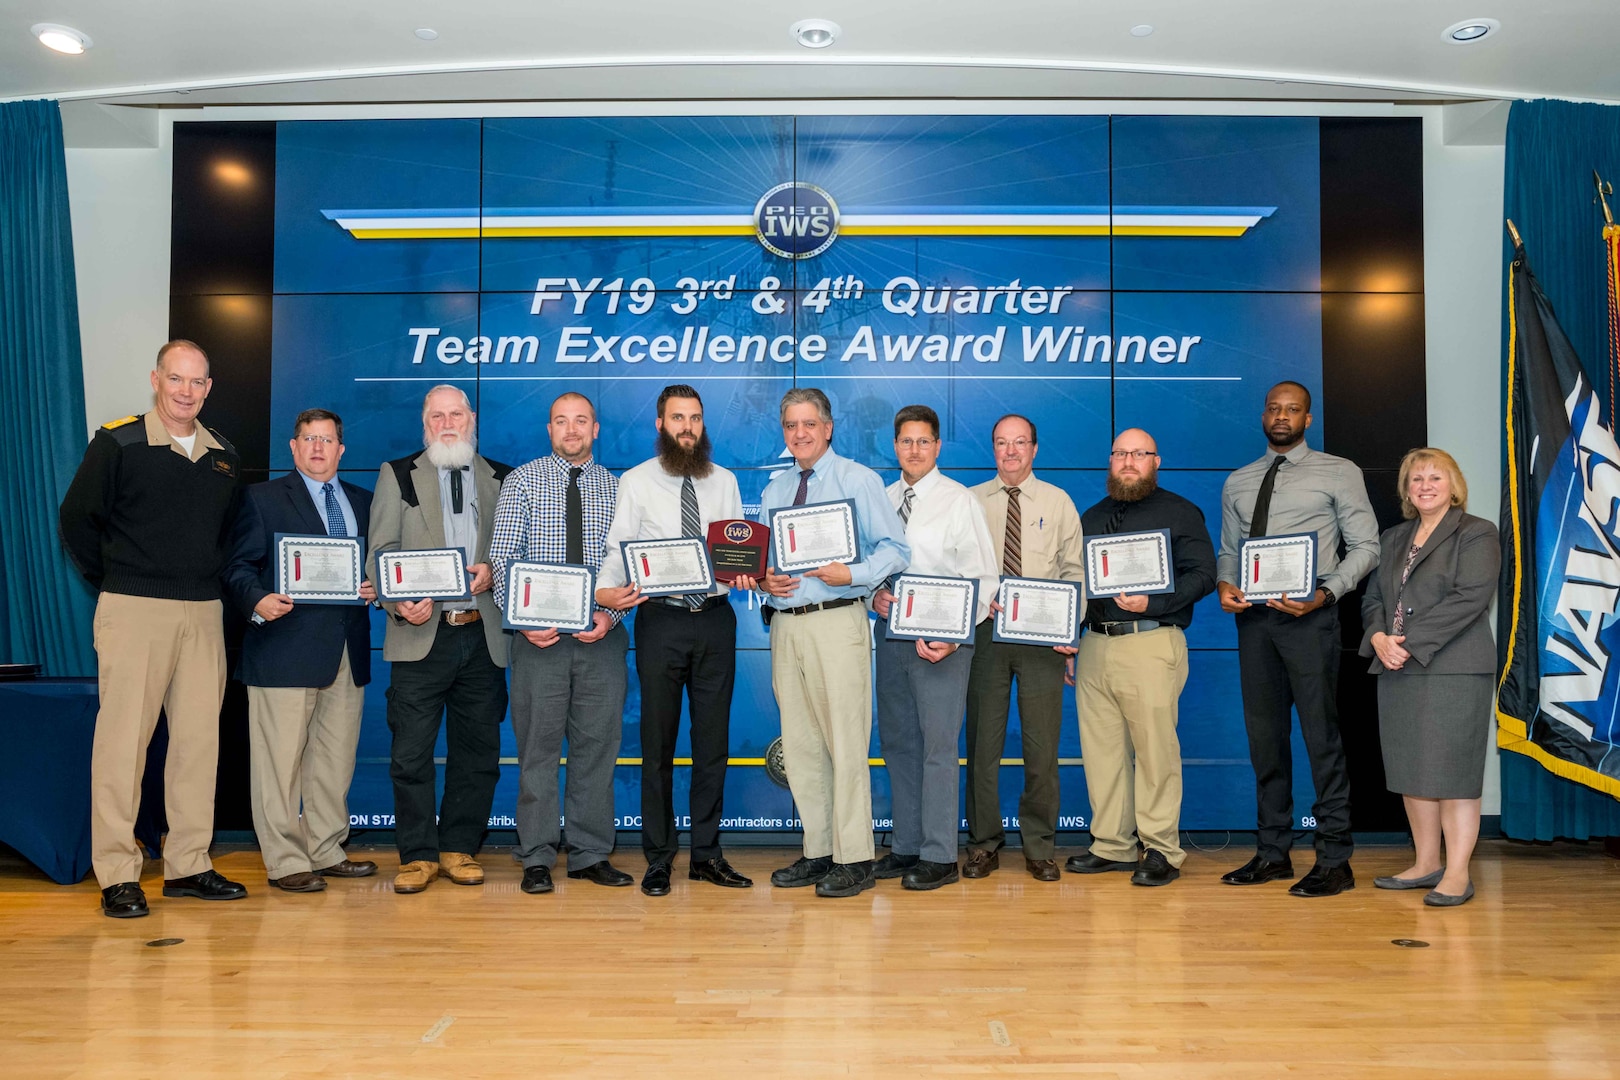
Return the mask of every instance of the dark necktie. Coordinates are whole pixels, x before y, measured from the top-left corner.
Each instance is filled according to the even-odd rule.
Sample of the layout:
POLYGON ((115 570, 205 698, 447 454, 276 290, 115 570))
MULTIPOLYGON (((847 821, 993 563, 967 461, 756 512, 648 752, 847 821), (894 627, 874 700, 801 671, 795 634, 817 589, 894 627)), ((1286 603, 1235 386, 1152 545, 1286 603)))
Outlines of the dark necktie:
POLYGON ((333 482, 327 481, 322 486, 328 533, 331 536, 347 536, 347 529, 341 508, 335 496, 333 482))
POLYGON ((1125 518, 1130 504, 1126 502, 1119 502, 1107 522, 1103 530, 1105 534, 1112 534, 1117 533, 1125 518))
POLYGON ((1278 455, 1273 460, 1261 483, 1251 519, 1250 537, 1259 537, 1267 535, 1269 511, 1275 485, 1276 476, 1280 467, 1285 460, 1284 455, 1278 455))
POLYGON ((460 515, 463 511, 463 489, 462 468, 452 468, 450 472, 451 505, 452 513, 460 515))
POLYGON ((581 564, 585 563, 583 533, 583 504, 582 495, 579 485, 579 478, 583 470, 579 467, 571 467, 569 471, 569 483, 566 496, 565 541, 565 562, 573 564, 581 564))
MULTIPOLYGON (((682 482, 681 505, 682 535, 688 537, 702 537, 700 513, 694 484, 690 477, 684 477, 682 482)), ((688 606, 693 610, 701 608, 706 598, 699 594, 688 594, 684 598, 688 606)))
POLYGON ((1003 573, 1009 577, 1022 577, 1021 550, 1022 529, 1020 500, 1020 489, 1016 486, 1007 488, 1007 497, 1006 528, 1004 542, 1003 573))
POLYGON ((800 481, 792 505, 797 506, 804 505, 807 499, 809 479, 813 473, 813 469, 802 469, 800 473, 800 481))

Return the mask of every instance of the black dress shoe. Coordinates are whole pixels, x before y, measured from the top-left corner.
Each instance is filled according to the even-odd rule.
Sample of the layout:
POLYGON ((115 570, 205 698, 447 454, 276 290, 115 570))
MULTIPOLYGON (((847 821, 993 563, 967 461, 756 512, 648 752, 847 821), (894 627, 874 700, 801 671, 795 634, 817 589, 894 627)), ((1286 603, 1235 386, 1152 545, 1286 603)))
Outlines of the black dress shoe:
POLYGON ((920 858, 916 855, 902 855, 890 852, 873 864, 873 874, 876 879, 884 880, 903 877, 906 872, 919 864, 920 858))
POLYGON ((610 865, 610 863, 605 859, 578 870, 569 869, 567 876, 571 879, 587 880, 599 885, 614 887, 628 886, 634 883, 632 875, 618 870, 610 865))
POLYGON ((1135 862, 1115 861, 1104 859, 1088 851, 1082 854, 1068 858, 1065 863, 1065 868, 1068 872, 1080 874, 1091 874, 1109 872, 1135 872, 1139 865, 1135 862))
POLYGON ((870 861, 864 860, 856 863, 834 863, 831 869, 815 886, 816 895, 822 897, 845 897, 854 896, 865 890, 875 887, 876 880, 873 875, 870 861))
POLYGON ((351 861, 346 858, 335 864, 316 870, 315 873, 328 877, 351 878, 358 878, 372 876, 377 872, 377 863, 368 860, 358 861, 351 861))
POLYGON ((702 881, 728 888, 751 888, 753 881, 734 870, 722 855, 710 860, 695 860, 690 863, 688 876, 690 880, 702 881))
POLYGON ((1307 874, 1288 890, 1291 895, 1307 897, 1332 896, 1355 888, 1353 875, 1348 864, 1331 867, 1326 867, 1317 862, 1307 874))
POLYGON ((191 897, 207 900, 235 900, 248 897, 247 890, 242 885, 228 880, 213 869, 179 879, 166 879, 162 892, 166 898, 191 897))
POLYGON ((1226 884, 1243 886, 1260 884, 1293 876, 1292 862, 1286 859, 1279 862, 1271 862, 1257 855, 1241 867, 1222 876, 1221 881, 1226 884))
POLYGON ((114 885, 102 890, 102 910, 104 915, 115 918, 132 918, 145 916, 150 913, 144 892, 138 882, 126 882, 114 885))
POLYGON ((525 868, 520 888, 524 892, 530 894, 543 894, 553 892, 554 886, 550 869, 544 865, 525 868))
POLYGON ((1164 854, 1156 850, 1148 850, 1139 867, 1131 876, 1131 884, 1142 886, 1162 886, 1168 884, 1180 877, 1180 870, 1170 865, 1164 854))
POLYGON ((772 886, 786 888, 804 887, 818 884, 833 868, 833 859, 829 856, 816 858, 801 857, 792 864, 773 872, 770 879, 772 886))
POLYGON ((914 866, 904 872, 901 885, 906 890, 925 891, 932 890, 961 880, 956 861, 945 863, 919 859, 914 866))
POLYGON ((650 864, 643 877, 640 888, 643 893, 650 896, 665 896, 671 892, 671 863, 667 861, 659 861, 650 864))

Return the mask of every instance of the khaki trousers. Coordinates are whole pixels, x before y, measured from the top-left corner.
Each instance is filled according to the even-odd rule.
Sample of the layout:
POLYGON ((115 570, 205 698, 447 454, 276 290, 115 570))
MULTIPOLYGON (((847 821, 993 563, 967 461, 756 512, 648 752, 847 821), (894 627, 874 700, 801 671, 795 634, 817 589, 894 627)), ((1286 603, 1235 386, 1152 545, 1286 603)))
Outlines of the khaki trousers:
POLYGON ((354 769, 365 692, 354 684, 346 646, 333 683, 323 688, 248 687, 252 809, 255 829, 269 878, 277 880, 295 873, 317 871, 342 861, 350 822, 346 800, 354 769))
POLYGON ((1143 633, 1111 637, 1089 631, 1082 636, 1077 667, 1076 692, 1085 776, 1092 809, 1092 854, 1111 861, 1137 862, 1137 837, 1148 849, 1161 851, 1171 866, 1180 868, 1186 856, 1179 843, 1179 821, 1183 787, 1177 725, 1179 696, 1188 677, 1188 657, 1184 634, 1178 627, 1164 627, 1143 633))
POLYGON ((872 728, 871 641, 866 608, 859 604, 798 615, 776 614, 771 626, 772 681, 781 716, 785 770, 802 823, 804 855, 810 859, 831 855, 838 864, 870 860, 874 856, 869 756, 872 728))
POLYGON ((134 835, 147 747, 162 711, 167 716, 169 743, 164 770, 167 835, 163 849, 165 879, 182 878, 211 869, 208 850, 212 839, 220 712, 227 672, 220 601, 176 601, 102 592, 93 622, 100 700, 92 752, 92 861, 100 887, 139 880, 144 861, 134 835))

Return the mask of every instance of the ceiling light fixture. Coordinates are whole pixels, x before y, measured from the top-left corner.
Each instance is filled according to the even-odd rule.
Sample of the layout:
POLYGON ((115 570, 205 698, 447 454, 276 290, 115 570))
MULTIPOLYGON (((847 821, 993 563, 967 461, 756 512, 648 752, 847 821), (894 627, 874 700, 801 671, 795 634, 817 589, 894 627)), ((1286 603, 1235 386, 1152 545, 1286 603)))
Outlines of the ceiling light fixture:
POLYGON ((1131 27, 1129 31, 1130 35, 1134 37, 1141 38, 1151 35, 1154 31, 1154 26, 1147 24, 1140 24, 1131 27))
POLYGON ((813 49, 821 49, 831 46, 841 35, 841 29, 837 24, 827 20, 814 18, 802 20, 793 24, 790 28, 790 33, 801 46, 813 49))
POLYGON ((424 41, 430 41, 435 40, 439 36, 436 30, 424 27, 419 28, 414 31, 415 36, 424 41))
POLYGON ((76 29, 58 24, 40 23, 32 26, 31 31, 43 45, 57 52, 72 55, 83 54, 93 43, 89 36, 76 29))
POLYGON ((1443 31, 1443 38, 1447 43, 1456 45, 1476 43, 1497 33, 1501 27, 1500 21, 1489 18, 1472 18, 1454 24, 1443 31))

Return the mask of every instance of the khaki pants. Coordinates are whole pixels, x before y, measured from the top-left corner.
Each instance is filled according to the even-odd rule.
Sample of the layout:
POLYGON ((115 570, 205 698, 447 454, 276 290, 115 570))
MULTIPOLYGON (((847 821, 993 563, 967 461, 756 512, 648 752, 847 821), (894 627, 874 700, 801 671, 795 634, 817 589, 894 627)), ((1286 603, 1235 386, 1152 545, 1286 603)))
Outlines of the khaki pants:
POLYGON ((164 773, 168 830, 163 852, 165 879, 183 878, 212 868, 207 852, 212 840, 220 710, 227 673, 220 601, 166 600, 103 592, 93 620, 100 698, 92 755, 92 859, 100 887, 139 880, 143 861, 134 836, 146 750, 162 710, 167 715, 169 743, 164 773))
POLYGON ((838 864, 870 860, 874 855, 869 756, 872 727, 871 642, 866 608, 858 604, 800 615, 776 614, 771 625, 772 681, 781 716, 785 770, 802 823, 804 855, 810 859, 831 855, 838 864))
POLYGON ((342 861, 350 824, 346 800, 354 769, 365 692, 354 684, 346 646, 333 683, 323 688, 248 687, 252 809, 255 829, 269 878, 277 880, 296 873, 323 869, 342 861))
POLYGON ((1092 854, 1111 861, 1137 862, 1137 838, 1149 849, 1161 851, 1171 866, 1180 868, 1186 856, 1179 843, 1179 820, 1183 787, 1177 726, 1179 697, 1188 676, 1188 658, 1184 634, 1180 628, 1166 627, 1142 633, 1111 637, 1088 631, 1081 640, 1077 667, 1076 692, 1085 776, 1092 809, 1092 854))

